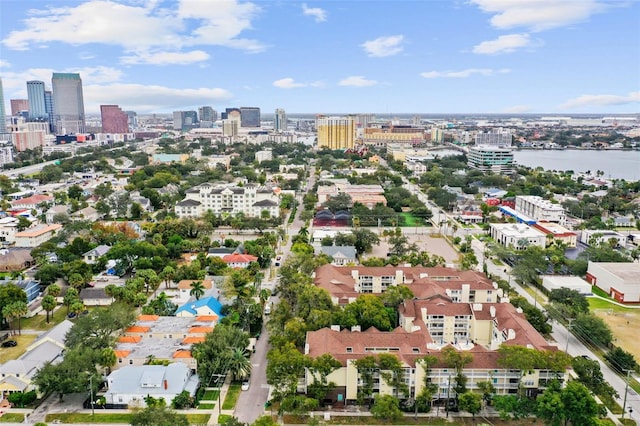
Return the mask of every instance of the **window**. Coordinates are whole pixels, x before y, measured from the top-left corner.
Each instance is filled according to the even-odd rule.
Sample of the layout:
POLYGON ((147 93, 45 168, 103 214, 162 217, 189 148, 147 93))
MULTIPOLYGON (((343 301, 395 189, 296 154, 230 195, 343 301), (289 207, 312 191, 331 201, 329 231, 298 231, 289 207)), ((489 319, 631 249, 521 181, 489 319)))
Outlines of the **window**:
POLYGON ((133 364, 133 360, 131 358, 129 361, 130 366, 131 365, 133 364))
POLYGON ((415 347, 413 348, 412 349, 413 353, 419 353, 420 351, 420 349, 416 347, 415 347))
POLYGON ((119 358, 118 361, 118 363, 122 363, 122 358, 119 358))
POLYGON ((347 353, 352 353, 353 350, 352 347, 347 347, 346 350, 347 353))

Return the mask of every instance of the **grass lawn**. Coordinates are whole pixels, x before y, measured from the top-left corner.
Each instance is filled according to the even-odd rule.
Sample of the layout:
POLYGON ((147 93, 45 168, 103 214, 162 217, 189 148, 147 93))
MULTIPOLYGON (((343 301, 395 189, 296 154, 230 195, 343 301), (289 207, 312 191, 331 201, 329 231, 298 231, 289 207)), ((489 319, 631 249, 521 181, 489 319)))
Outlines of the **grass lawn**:
POLYGON ((41 331, 45 331, 50 329, 61 322, 66 318, 66 306, 62 306, 57 308, 50 316, 50 322, 48 325, 46 322, 46 314, 47 313, 43 312, 30 318, 26 318, 22 319, 21 324, 22 328, 27 329, 32 329, 41 331))
POLYGON ((212 401, 214 401, 218 399, 218 391, 216 390, 207 390, 202 397, 201 400, 212 401))
POLYGON ((214 409, 215 408, 215 404, 205 403, 203 404, 199 404, 197 407, 197 409, 206 410, 210 409, 214 409))
POLYGON ((26 352, 26 348, 35 340, 37 336, 32 334, 26 334, 22 335, 17 335, 11 336, 6 340, 15 340, 18 344, 14 347, 4 348, 0 348, 0 364, 12 360, 17 359, 21 355, 26 352))
POLYGON ((410 212, 404 212, 400 213, 400 217, 402 217, 402 222, 401 226, 416 227, 420 227, 425 226, 425 221, 424 219, 413 216, 410 212))
POLYGON ((611 299, 609 295, 604 291, 598 287, 596 286, 592 286, 592 292, 596 295, 603 297, 610 300, 611 299))
MULTIPOLYGON (((479 416, 475 419, 465 417, 463 418, 454 418, 449 420, 444 418, 415 418, 410 415, 408 415, 397 421, 380 420, 370 416, 357 416, 353 417, 343 416, 334 416, 327 422, 322 423, 327 424, 354 425, 416 425, 439 426, 479 426, 488 424, 486 420, 479 416)), ((503 420, 491 418, 490 421, 493 426, 518 426, 529 425, 537 423, 535 419, 513 420, 503 421, 503 420)), ((308 419, 304 416, 284 415, 284 424, 306 424, 308 419)))
POLYGON ((586 299, 588 299, 589 305, 591 310, 599 309, 610 310, 614 313, 632 313, 637 311, 637 309, 633 309, 620 306, 598 298, 590 297, 586 299))
POLYGON ((1 416, 0 417, 0 423, 17 423, 15 422, 22 423, 24 420, 24 414, 20 413, 6 413, 1 416))
MULTIPOLYGON (((55 413, 46 415, 45 421, 49 423, 53 422, 55 420, 59 420, 63 423, 75 423, 79 424, 94 423, 115 423, 130 424, 132 414, 128 413, 97 413, 93 415, 86 413, 55 413)), ((210 418, 210 414, 185 414, 190 424, 206 424, 210 418)))
POLYGON ((218 417, 218 423, 221 424, 225 423, 228 419, 229 420, 233 418, 233 416, 225 414, 220 414, 218 417))
POLYGON ((59 420, 63 423, 117 423, 130 424, 132 414, 128 413, 97 413, 93 415, 86 413, 53 413, 46 415, 45 420, 46 422, 50 423, 55 420, 59 420))
POLYGON ((241 391, 241 383, 232 383, 229 387, 229 389, 227 393, 223 404, 221 408, 225 410, 230 409, 234 409, 238 398, 241 391))

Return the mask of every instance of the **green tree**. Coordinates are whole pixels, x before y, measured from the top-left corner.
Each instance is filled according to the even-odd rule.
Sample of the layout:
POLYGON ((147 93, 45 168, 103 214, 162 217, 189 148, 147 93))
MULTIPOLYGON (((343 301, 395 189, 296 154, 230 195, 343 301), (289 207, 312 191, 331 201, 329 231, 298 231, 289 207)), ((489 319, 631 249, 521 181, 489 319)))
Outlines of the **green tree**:
POLYGON ((42 298, 41 307, 45 310, 46 314, 46 319, 47 325, 49 322, 50 315, 57 305, 57 303, 55 299, 52 295, 48 294, 42 298))
POLYGON ((272 348, 267 355, 268 362, 266 372, 268 383, 273 386, 273 393, 275 401, 281 401, 286 397, 296 394, 298 379, 303 373, 309 362, 309 358, 299 352, 293 343, 288 343, 278 348, 272 348))
POLYGON ((148 407, 135 413, 131 417, 131 426, 189 426, 189 422, 186 415, 178 413, 166 407, 148 407))
POLYGON ((481 395, 476 393, 471 392, 468 392, 458 395, 458 405, 461 410, 471 413, 473 418, 475 418, 475 415, 479 412, 482 407, 482 399, 481 395))
POLYGON ((16 329, 13 327, 13 323, 16 319, 18 322, 18 334, 21 334, 20 319, 28 313, 28 307, 26 302, 20 301, 15 301, 5 305, 2 309, 2 315, 9 323, 12 331, 16 329))
POLYGON ((376 418, 381 419, 385 421, 396 421, 402 418, 402 412, 399 407, 399 400, 391 395, 378 395, 375 399, 372 407, 370 411, 372 415, 376 418))
POLYGON ((135 314, 128 306, 118 303, 114 303, 110 307, 93 309, 88 314, 78 318, 66 337, 65 343, 68 348, 88 348, 96 350, 100 350, 106 347, 113 347, 117 338, 117 331, 124 329, 134 323, 135 318, 135 314))
POLYGON ((619 347, 615 347, 607 352, 604 357, 613 368, 620 373, 626 373, 626 370, 633 370, 637 369, 638 365, 634 357, 631 353, 625 351, 619 347))
POLYGON ((245 348, 239 348, 235 347, 232 351, 228 368, 234 380, 236 380, 239 378, 244 378, 250 375, 252 367, 251 362, 249 358, 249 354, 245 348))
POLYGON ((372 248, 380 243, 379 237, 375 233, 368 229, 363 228, 360 228, 353 230, 352 235, 355 237, 354 246, 359 256, 360 255, 371 252, 372 248))
POLYGON ((389 314, 380 298, 371 294, 365 294, 357 298, 354 302, 349 304, 343 308, 342 315, 338 313, 336 317, 342 327, 350 327, 354 325, 360 325, 363 331, 373 326, 382 331, 391 331, 392 325, 389 314))
POLYGON ((596 345, 602 347, 608 347, 611 343, 613 339, 613 335, 609 326, 600 318, 589 313, 579 314, 572 323, 572 331, 581 338, 586 339, 596 345))
POLYGON ((188 391, 183 391, 175 397, 171 403, 172 408, 177 409, 183 409, 190 408, 194 406, 195 399, 191 396, 188 391))
POLYGON ((197 301, 199 298, 203 296, 205 292, 205 289, 202 282, 200 281, 195 281, 190 284, 191 289, 189 295, 195 297, 197 301))
POLYGON ((95 351, 89 348, 75 348, 73 349, 67 349, 63 361, 57 364, 48 363, 35 374, 34 378, 34 382, 42 393, 57 393, 61 402, 65 394, 72 393, 82 392, 86 391, 90 375, 95 383, 99 383, 100 378, 95 369, 97 359, 95 351))
POLYGON ((314 398, 318 400, 323 400, 329 391, 335 387, 335 383, 328 381, 328 376, 334 371, 341 367, 341 363, 330 354, 324 354, 310 361, 308 369, 313 378, 313 380, 308 389, 309 394, 314 398))
POLYGON ((84 286, 85 282, 85 280, 83 276, 79 273, 72 273, 68 278, 68 284, 72 287, 76 289, 80 289, 84 286))

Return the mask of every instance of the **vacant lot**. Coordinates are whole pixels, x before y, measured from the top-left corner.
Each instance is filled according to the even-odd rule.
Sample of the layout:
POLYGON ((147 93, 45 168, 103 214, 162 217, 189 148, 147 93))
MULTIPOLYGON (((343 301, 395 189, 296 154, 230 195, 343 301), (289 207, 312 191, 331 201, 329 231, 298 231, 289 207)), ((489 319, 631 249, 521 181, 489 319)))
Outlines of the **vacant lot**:
POLYGON ((593 313, 604 320, 610 327, 616 340, 615 344, 619 346, 626 351, 631 353, 635 356, 636 360, 640 360, 640 346, 637 341, 637 331, 640 327, 640 309, 626 308, 615 305, 601 299, 594 298, 590 298, 589 301, 593 313))
POLYGON ((17 335, 11 336, 7 340, 15 340, 18 344, 16 347, 0 348, 0 364, 7 362, 7 361, 17 359, 21 355, 26 352, 26 348, 36 339, 37 335, 33 334, 25 334, 21 335, 17 335))
MULTIPOLYGON (((430 234, 431 230, 428 228, 418 228, 418 231, 425 233, 411 234, 405 233, 410 243, 416 243, 420 251, 426 251, 430 254, 438 255, 443 257, 447 264, 453 263, 457 263, 460 255, 450 246, 445 238, 435 235, 430 234)), ((365 257, 375 257, 386 258, 386 256, 389 251, 389 245, 386 238, 381 238, 380 245, 373 247, 372 253, 368 253, 365 257)), ((415 228, 411 230, 415 232, 415 228)))

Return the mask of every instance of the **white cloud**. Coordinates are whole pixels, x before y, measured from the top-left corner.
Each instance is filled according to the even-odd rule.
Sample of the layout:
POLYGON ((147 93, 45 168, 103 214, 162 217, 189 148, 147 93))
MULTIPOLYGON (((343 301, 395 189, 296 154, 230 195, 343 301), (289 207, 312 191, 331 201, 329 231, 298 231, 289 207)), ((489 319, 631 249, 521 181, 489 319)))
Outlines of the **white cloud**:
POLYGON ((221 46, 253 52, 259 51, 265 48, 259 41, 239 37, 243 32, 251 29, 251 22, 262 9, 252 3, 239 3, 235 0, 220 0, 206 7, 199 0, 181 0, 174 9, 159 8, 154 1, 144 5, 119 3, 113 0, 92 0, 75 6, 52 7, 29 11, 29 17, 23 21, 24 28, 10 33, 1 41, 8 49, 25 50, 55 42, 65 43, 76 46, 94 43, 119 46, 126 52, 125 60, 131 61, 133 57, 152 58, 170 45, 174 55, 163 54, 165 59, 175 59, 177 64, 192 63, 196 52, 203 58, 202 51, 182 52, 183 48, 190 46, 221 46))
POLYGON ((308 85, 305 83, 301 83, 297 82, 292 78, 288 77, 278 80, 274 81, 272 84, 273 86, 284 89, 289 89, 302 87, 306 87, 308 85))
POLYGON ((326 10, 319 8, 312 8, 308 7, 306 3, 302 4, 303 15, 307 16, 311 16, 314 17, 316 22, 325 22, 327 18, 327 14, 326 10))
POLYGON ((382 57, 391 56, 399 53, 404 49, 401 45, 404 39, 404 35, 393 35, 395 36, 382 37, 372 40, 366 41, 361 45, 369 57, 382 57))
POLYGON ((149 52, 142 52, 134 55, 120 57, 123 64, 145 64, 160 65, 179 64, 184 65, 208 60, 210 56, 206 52, 199 50, 193 50, 195 51, 183 52, 157 52, 153 53, 149 52))
POLYGON ((98 112, 100 104, 117 104, 127 109, 135 110, 140 113, 167 111, 171 111, 177 108, 230 101, 233 97, 231 93, 224 89, 218 88, 174 88, 163 86, 119 83, 104 85, 84 85, 84 91, 85 109, 89 112, 98 112))
POLYGON ((530 112, 532 108, 528 105, 515 105, 510 107, 504 108, 502 112, 505 113, 514 113, 514 114, 530 112))
POLYGON ((470 77, 474 75, 491 76, 498 74, 503 74, 508 73, 512 70, 505 68, 497 70, 485 68, 480 69, 476 68, 472 68, 458 71, 434 71, 424 72, 420 74, 422 77, 430 79, 435 78, 466 78, 470 77))
POLYGON ((604 11, 608 6, 595 0, 575 0, 569 1, 547 0, 470 0, 483 11, 493 15, 490 21, 495 28, 502 29, 508 29, 516 27, 524 27, 536 32, 570 25, 576 23, 587 21, 591 15, 604 11))
POLYGON ((504 53, 511 53, 518 49, 532 45, 528 34, 510 34, 508 35, 503 35, 494 40, 485 41, 473 47, 473 53, 480 54, 485 54, 492 55, 504 53))
POLYGON ((623 105, 627 104, 640 103, 640 91, 632 92, 626 95, 612 95, 608 94, 594 95, 583 95, 569 100, 558 107, 561 109, 584 108, 589 107, 594 107, 614 105, 623 105))
POLYGON ((362 76, 351 76, 342 80, 338 83, 340 86, 361 87, 367 87, 376 85, 379 83, 375 80, 366 79, 366 78, 362 76))
POLYGON ((10 68, 11 66, 11 64, 7 61, 0 59, 0 68, 10 68))

